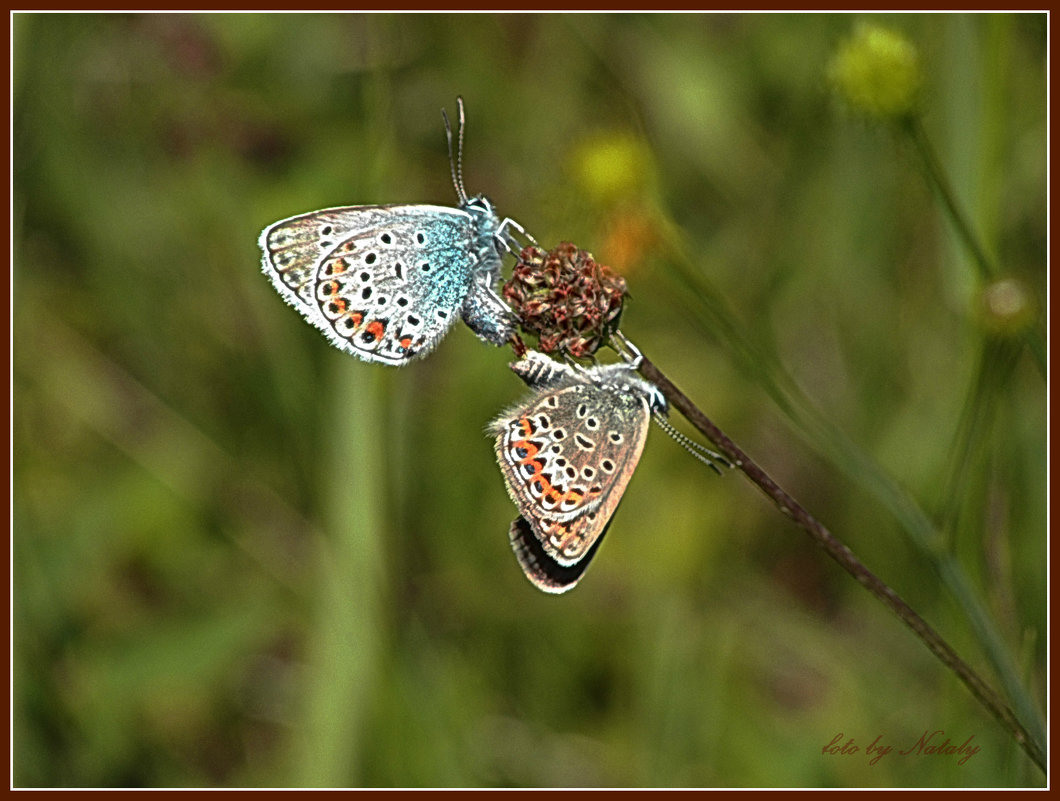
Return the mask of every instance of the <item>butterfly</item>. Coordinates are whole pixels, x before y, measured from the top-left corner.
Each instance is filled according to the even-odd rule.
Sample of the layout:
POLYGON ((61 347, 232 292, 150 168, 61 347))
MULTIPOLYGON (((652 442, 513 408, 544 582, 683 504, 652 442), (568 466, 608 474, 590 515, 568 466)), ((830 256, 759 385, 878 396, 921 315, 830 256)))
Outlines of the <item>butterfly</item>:
POLYGON ((534 392, 526 399, 500 414, 488 427, 494 438, 494 451, 508 491, 520 514, 510 526, 509 535, 515 555, 527 578, 541 590, 557 594, 571 590, 580 579, 600 545, 642 453, 652 416, 698 458, 716 470, 715 461, 726 464, 725 458, 677 433, 665 419, 667 401, 659 389, 635 374, 635 365, 624 363, 586 367, 562 364, 536 351, 527 351, 523 359, 509 366, 534 392))
POLYGON ((266 227, 259 236, 263 270, 276 290, 337 348, 372 363, 403 365, 430 352, 460 317, 483 341, 503 346, 514 332, 512 312, 494 290, 504 254, 511 251, 512 229, 527 234, 513 219, 499 220, 490 201, 483 196, 468 197, 463 184, 461 158, 465 120, 462 98, 458 98, 459 130, 457 157, 453 158, 453 139, 447 116, 443 112, 458 207, 402 204, 331 208, 290 217, 266 227))

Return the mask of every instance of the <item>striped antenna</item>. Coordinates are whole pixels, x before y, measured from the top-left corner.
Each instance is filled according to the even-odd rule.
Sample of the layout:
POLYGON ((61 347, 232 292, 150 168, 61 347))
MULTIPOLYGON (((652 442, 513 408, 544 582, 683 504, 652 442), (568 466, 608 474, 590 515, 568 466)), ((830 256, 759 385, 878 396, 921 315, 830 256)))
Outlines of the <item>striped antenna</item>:
POLYGON ((731 468, 733 464, 721 454, 709 449, 679 432, 661 412, 656 412, 652 415, 656 423, 680 445, 695 458, 703 463, 720 475, 723 473, 718 465, 731 468))
POLYGON ((465 113, 462 97, 458 95, 457 99, 458 111, 458 129, 456 150, 454 155, 453 136, 449 120, 446 111, 442 108, 442 114, 446 132, 452 179, 460 205, 466 204, 468 200, 462 177, 462 154, 464 138, 465 120, 465 113))

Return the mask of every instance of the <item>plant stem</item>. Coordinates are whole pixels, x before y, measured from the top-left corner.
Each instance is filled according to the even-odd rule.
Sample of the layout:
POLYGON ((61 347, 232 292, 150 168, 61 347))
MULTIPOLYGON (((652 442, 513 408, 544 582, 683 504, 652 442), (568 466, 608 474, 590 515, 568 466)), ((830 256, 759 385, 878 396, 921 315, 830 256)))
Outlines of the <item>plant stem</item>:
POLYGON ((670 404, 706 437, 753 483, 773 500, 780 512, 791 518, 843 568, 891 610, 917 635, 933 654, 963 682, 977 699, 1013 737, 1037 766, 1044 772, 1045 763, 1042 749, 996 692, 986 684, 970 666, 961 659, 942 637, 893 590, 873 573, 820 522, 784 490, 759 466, 730 439, 645 356, 640 363, 640 372, 663 392, 670 404))
MULTIPOLYGON (((984 284, 996 279, 1000 273, 998 266, 987 254, 985 249, 976 235, 968 218, 959 205, 956 195, 918 115, 907 119, 901 128, 910 138, 926 172, 928 184, 932 187, 940 199, 947 215, 954 227, 960 241, 976 265, 980 279, 984 284)), ((1046 351, 1043 331, 1039 325, 1026 330, 1024 337, 1040 372, 1044 377, 1046 373, 1046 351)))
POLYGON ((903 127, 910 136, 926 170, 929 183, 937 192, 950 219, 956 230, 961 241, 973 258, 982 281, 987 282, 996 277, 999 271, 977 238, 970 223, 958 204, 955 194, 922 125, 919 117, 913 116, 903 127))

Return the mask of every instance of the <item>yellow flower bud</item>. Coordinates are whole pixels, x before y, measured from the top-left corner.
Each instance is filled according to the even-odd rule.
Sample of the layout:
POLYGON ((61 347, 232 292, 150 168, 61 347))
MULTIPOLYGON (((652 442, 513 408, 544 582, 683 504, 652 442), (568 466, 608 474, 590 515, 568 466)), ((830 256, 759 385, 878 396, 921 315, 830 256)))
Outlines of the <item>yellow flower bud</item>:
POLYGON ((862 24, 848 40, 841 45, 830 65, 829 76, 838 93, 854 108, 869 115, 881 118, 902 119, 915 113, 922 77, 916 48, 902 35, 876 25, 862 24))
POLYGON ((639 140, 629 134, 617 134, 586 141, 576 149, 572 161, 573 173, 578 186, 584 193, 597 202, 607 203, 632 197, 642 198, 648 190, 648 184, 651 167, 651 157, 639 140))

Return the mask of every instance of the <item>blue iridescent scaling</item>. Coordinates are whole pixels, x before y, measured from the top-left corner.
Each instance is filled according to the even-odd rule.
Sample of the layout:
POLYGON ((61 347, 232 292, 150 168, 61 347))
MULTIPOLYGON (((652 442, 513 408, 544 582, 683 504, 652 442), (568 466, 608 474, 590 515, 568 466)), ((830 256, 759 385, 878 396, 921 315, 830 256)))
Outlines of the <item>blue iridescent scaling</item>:
POLYGON ((459 316, 480 338, 495 345, 504 345, 514 332, 512 312, 494 290, 504 254, 512 249, 511 229, 526 232, 511 219, 499 220, 490 202, 483 196, 468 197, 463 185, 461 158, 465 117, 462 99, 458 98, 459 122, 458 147, 454 158, 452 131, 444 113, 453 179, 459 207, 405 204, 332 208, 308 213, 274 223, 261 232, 262 268, 278 292, 339 349, 370 362, 401 365, 429 353, 459 316))

